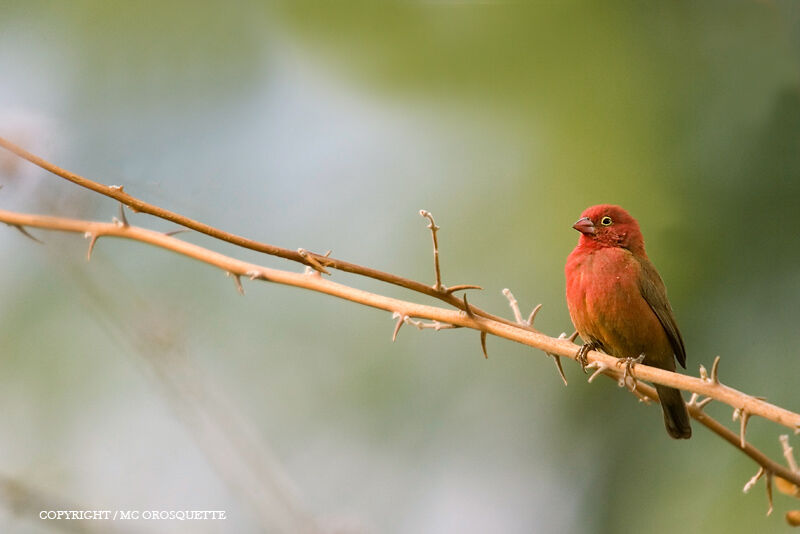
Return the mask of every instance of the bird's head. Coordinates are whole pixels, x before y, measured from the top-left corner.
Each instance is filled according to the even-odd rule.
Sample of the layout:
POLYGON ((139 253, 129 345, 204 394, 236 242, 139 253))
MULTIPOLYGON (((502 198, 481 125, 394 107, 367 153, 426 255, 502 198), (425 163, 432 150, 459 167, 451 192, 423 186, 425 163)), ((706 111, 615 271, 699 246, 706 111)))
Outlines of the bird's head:
POLYGON ((603 204, 587 208, 572 227, 582 233, 579 244, 590 247, 616 247, 625 248, 636 254, 644 254, 644 241, 637 221, 625 210, 619 206, 603 204))

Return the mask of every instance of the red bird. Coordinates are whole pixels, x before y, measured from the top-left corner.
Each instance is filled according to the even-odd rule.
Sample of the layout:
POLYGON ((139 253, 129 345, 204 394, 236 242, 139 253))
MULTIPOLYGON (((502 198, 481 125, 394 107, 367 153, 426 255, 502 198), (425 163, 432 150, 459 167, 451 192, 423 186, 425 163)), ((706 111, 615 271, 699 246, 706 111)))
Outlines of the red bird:
MULTIPOLYGON (((686 359, 684 344, 667 297, 664 284, 657 271, 646 255, 643 238, 637 221, 621 207, 612 205, 598 205, 586 209, 573 227, 581 233, 578 244, 569 256, 565 267, 567 303, 572 321, 585 344, 582 350, 598 349, 617 358, 634 359, 642 356, 644 364, 671 371, 675 370, 675 358, 685 369, 686 359)), ((691 428, 686 406, 679 390, 656 384, 668 434, 675 439, 687 439, 691 437, 691 428)))

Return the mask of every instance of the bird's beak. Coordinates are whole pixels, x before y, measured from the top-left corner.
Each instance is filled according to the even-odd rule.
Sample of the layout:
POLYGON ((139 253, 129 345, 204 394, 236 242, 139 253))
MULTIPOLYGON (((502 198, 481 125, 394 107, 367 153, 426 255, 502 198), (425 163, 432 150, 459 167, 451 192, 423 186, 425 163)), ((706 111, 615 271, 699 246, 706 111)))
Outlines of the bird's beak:
POLYGON ((595 227, 592 221, 587 217, 583 217, 576 222, 572 227, 576 230, 580 232, 585 235, 595 235, 596 231, 595 227))

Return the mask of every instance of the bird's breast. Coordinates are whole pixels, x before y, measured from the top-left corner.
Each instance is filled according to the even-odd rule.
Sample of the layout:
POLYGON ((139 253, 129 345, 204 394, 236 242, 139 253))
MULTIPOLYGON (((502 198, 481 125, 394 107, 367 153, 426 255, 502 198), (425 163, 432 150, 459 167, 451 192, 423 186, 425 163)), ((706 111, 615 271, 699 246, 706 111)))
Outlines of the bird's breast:
POLYGON ((638 282, 641 268, 637 259, 627 250, 615 247, 584 251, 577 247, 568 259, 566 269, 568 306, 573 323, 584 340, 597 342, 609 353, 618 357, 637 356, 642 353, 652 354, 666 352, 671 353, 668 340, 662 326, 642 295, 638 282))

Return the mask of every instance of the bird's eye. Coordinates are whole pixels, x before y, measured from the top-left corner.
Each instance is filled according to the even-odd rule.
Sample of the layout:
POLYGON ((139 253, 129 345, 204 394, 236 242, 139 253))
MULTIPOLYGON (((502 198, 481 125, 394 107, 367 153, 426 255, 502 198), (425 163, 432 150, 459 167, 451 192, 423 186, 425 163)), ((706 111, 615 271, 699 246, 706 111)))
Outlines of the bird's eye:
POLYGON ((613 222, 610 216, 605 216, 600 220, 601 225, 606 226, 610 226, 613 222))

